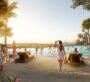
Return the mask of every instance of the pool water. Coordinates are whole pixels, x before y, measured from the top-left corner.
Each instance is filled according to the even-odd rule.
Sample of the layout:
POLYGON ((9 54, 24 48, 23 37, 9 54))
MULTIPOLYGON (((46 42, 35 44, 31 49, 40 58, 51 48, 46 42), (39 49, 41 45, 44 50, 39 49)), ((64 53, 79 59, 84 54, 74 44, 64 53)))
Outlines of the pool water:
MULTIPOLYGON (((36 49, 34 48, 27 48, 26 50, 30 52, 35 55, 41 55, 46 56, 56 56, 57 54, 57 49, 52 47, 53 48, 44 48, 41 54, 41 49, 38 49, 38 50, 37 54, 36 53, 36 49)), ((84 55, 90 55, 90 48, 88 48, 85 46, 65 46, 65 51, 67 55, 74 51, 74 50, 76 47, 78 51, 84 55)), ((25 51, 25 48, 17 48, 17 52, 20 51, 25 51)), ((10 49, 12 48, 8 49, 8 53, 11 54, 12 54, 12 49, 10 49)))

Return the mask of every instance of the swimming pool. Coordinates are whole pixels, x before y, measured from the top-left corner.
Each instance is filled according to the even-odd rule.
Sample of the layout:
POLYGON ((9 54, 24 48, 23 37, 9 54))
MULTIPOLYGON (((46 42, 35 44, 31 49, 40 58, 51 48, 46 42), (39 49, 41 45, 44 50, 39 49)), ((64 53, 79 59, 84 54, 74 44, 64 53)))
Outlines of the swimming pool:
MULTIPOLYGON (((85 46, 65 46, 65 50, 67 55, 71 53, 72 51, 73 53, 74 48, 77 48, 79 52, 83 54, 84 55, 90 55, 90 48, 88 48, 85 46)), ((56 56, 57 53, 57 49, 52 47, 53 48, 44 48, 41 54, 41 49, 38 49, 37 55, 50 56, 56 56)), ((26 50, 30 52, 35 55, 36 55, 36 49, 34 48, 27 48, 26 50)), ((17 48, 17 52, 20 51, 25 51, 25 48, 17 48)), ((12 49, 10 49, 12 48, 8 49, 9 54, 12 54, 12 49)))

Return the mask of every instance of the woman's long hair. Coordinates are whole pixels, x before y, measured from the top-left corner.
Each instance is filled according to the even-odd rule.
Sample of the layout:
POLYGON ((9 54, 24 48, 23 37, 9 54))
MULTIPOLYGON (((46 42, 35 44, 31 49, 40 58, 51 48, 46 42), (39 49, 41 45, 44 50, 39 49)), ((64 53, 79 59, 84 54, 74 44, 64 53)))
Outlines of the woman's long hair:
POLYGON ((63 49, 63 45, 62 41, 59 41, 59 45, 60 43, 59 48, 61 52, 63 49))

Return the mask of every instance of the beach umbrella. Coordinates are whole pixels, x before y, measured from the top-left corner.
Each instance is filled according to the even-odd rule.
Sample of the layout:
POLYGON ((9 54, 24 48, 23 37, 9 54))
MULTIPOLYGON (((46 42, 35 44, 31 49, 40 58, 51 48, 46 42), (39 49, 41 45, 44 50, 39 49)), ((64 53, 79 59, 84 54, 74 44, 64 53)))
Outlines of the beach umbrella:
POLYGON ((14 40, 12 46, 13 50, 13 54, 16 54, 16 42, 14 40))

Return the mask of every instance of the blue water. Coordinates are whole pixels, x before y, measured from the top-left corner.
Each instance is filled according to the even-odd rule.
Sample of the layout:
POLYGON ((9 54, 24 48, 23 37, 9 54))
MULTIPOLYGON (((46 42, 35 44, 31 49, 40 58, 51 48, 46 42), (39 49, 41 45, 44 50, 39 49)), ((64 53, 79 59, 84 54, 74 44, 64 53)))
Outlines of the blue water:
MULTIPOLYGON (((79 52, 83 54, 84 55, 90 55, 90 48, 87 49, 85 46, 65 46, 65 51, 68 56, 71 52, 73 52, 75 47, 76 48, 77 48, 79 52)), ((55 48, 49 48, 51 49, 47 48, 44 48, 42 52, 42 55, 41 53, 41 49, 39 47, 37 54, 37 55, 50 56, 56 56, 57 52, 57 49, 55 48)), ((26 50, 30 52, 32 52, 30 53, 36 55, 36 49, 34 48, 27 48, 26 50)), ((20 51, 25 51, 25 48, 17 48, 17 52, 20 51)), ((11 54, 12 54, 12 49, 8 49, 8 53, 11 54)))

